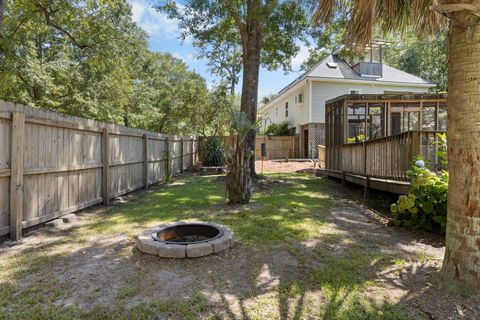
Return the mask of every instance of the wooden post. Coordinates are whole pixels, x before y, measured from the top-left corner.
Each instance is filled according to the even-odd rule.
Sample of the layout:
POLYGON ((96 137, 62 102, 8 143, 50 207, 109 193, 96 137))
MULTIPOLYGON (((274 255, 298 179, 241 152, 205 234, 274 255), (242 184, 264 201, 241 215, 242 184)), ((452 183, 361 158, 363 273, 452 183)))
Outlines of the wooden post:
POLYGON ((191 141, 191 145, 190 154, 191 160, 190 167, 193 167, 194 165, 194 139, 192 136, 191 141))
POLYGON ((167 180, 170 178, 168 177, 167 179, 167 174, 171 173, 170 166, 171 164, 169 150, 169 140, 168 135, 165 139, 166 146, 165 149, 166 158, 165 159, 165 180, 167 180))
POLYGON ((180 140, 180 156, 180 172, 182 173, 184 170, 184 141, 183 136, 180 140))
POLYGON ((369 106, 366 102, 365 109, 365 132, 363 144, 364 154, 364 166, 363 170, 365 178, 364 195, 364 197, 365 201, 368 197, 369 187, 369 179, 367 175, 367 162, 368 158, 367 155, 367 138, 368 132, 367 134, 368 125, 367 118, 369 106))
POLYGON ((108 206, 110 202, 109 185, 109 134, 108 129, 106 126, 103 130, 102 139, 102 161, 103 165, 102 174, 102 189, 103 205, 108 206))
POLYGON ((144 188, 147 189, 148 189, 148 162, 149 158, 148 147, 148 135, 146 134, 143 135, 144 153, 144 188))
POLYGON ((369 176, 365 176, 365 180, 364 193, 364 200, 368 200, 369 196, 369 184, 370 180, 369 176))
POLYGON ((25 113, 15 112, 14 111, 12 121, 12 132, 11 139, 12 137, 11 150, 11 170, 10 193, 10 239, 14 241, 22 240, 23 201, 23 190, 24 152, 25 119, 25 113))
POLYGON ((295 158, 294 150, 295 152, 294 142, 295 136, 292 136, 291 142, 292 142, 291 146, 292 150, 292 158, 295 158))

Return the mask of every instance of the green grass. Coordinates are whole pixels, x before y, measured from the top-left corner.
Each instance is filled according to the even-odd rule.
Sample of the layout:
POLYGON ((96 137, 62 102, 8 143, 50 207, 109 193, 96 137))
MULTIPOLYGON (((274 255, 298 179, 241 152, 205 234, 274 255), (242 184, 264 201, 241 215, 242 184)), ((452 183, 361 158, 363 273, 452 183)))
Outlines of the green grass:
MULTIPOLYGON (((317 318, 326 319, 405 319, 404 310, 392 301, 366 294, 368 288, 374 288, 377 273, 391 266, 401 266, 405 263, 402 256, 391 253, 368 252, 362 244, 340 230, 327 219, 335 203, 329 190, 333 187, 331 182, 302 174, 270 174, 269 179, 282 179, 284 183, 254 194, 251 204, 232 208, 225 205, 225 196, 223 186, 215 177, 186 177, 159 188, 131 203, 110 208, 105 213, 94 215, 80 228, 73 229, 64 236, 56 237, 36 247, 22 251, 6 260, 0 260, 0 319, 153 319, 159 315, 175 319, 222 319, 225 315, 218 304, 209 302, 202 293, 207 289, 199 288, 198 293, 191 298, 177 299, 170 298, 137 305, 126 309, 125 304, 132 298, 142 293, 142 275, 131 275, 117 293, 114 301, 109 305, 97 305, 93 310, 86 310, 75 307, 57 307, 54 302, 71 294, 68 287, 62 287, 48 270, 56 264, 61 264, 64 256, 81 251, 95 239, 115 234, 125 234, 132 238, 146 227, 169 221, 190 219, 219 222, 228 226, 235 232, 236 239, 245 250, 260 251, 271 254, 280 248, 296 259, 299 265, 296 278, 282 283, 277 289, 261 295, 241 296, 249 301, 245 313, 252 319, 282 318, 287 319, 317 318), (339 254, 332 253, 323 246, 309 250, 301 247, 298 243, 313 240, 341 246, 345 249, 339 254), (35 275, 34 280, 24 284, 25 280, 30 275, 35 275), (318 304, 318 295, 323 302, 318 304)), ((229 279, 212 273, 211 280, 214 287, 221 289, 227 285, 229 279)), ((259 272, 252 267, 251 273, 254 281, 259 272)))

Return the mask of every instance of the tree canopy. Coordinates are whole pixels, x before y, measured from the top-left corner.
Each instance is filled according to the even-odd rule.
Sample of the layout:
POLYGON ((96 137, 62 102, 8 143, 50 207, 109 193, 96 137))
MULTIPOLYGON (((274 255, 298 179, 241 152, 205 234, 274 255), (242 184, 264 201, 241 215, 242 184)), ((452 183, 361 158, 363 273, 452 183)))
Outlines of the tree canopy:
POLYGON ((206 106, 219 91, 210 93, 204 79, 198 74, 189 70, 182 61, 167 53, 153 53, 148 50, 147 35, 132 19, 131 6, 124 0, 83 1, 79 0, 17 0, 4 2, 5 8, 0 26, 0 99, 53 110, 79 116, 171 133, 192 133, 209 132, 209 121, 216 122, 217 131, 219 120, 215 116, 224 114, 206 106), (199 110, 210 112, 201 122, 190 116, 199 110))

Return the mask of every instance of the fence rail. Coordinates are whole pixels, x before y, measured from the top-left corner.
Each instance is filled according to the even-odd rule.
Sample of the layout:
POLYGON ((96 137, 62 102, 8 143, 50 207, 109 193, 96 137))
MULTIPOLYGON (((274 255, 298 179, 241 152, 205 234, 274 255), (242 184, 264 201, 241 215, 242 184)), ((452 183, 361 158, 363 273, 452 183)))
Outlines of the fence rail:
MULTIPOLYGON (((407 172, 414 157, 420 154, 435 166, 440 164, 435 152, 438 147, 434 142, 438 140, 437 133, 442 131, 408 131, 398 134, 358 143, 343 144, 341 152, 341 156, 342 160, 340 168, 331 168, 334 170, 374 178, 404 181, 408 181, 407 172)), ((332 156, 338 153, 331 153, 332 156)), ((333 160, 332 164, 337 163, 333 160)))
POLYGON ((111 198, 163 181, 167 169, 172 174, 183 171, 194 164, 198 159, 198 138, 191 136, 171 136, 139 129, 125 127, 4 102, 0 101, 0 236, 10 234, 11 239, 20 239, 23 229, 51 220, 59 216, 101 203, 108 204, 111 198))

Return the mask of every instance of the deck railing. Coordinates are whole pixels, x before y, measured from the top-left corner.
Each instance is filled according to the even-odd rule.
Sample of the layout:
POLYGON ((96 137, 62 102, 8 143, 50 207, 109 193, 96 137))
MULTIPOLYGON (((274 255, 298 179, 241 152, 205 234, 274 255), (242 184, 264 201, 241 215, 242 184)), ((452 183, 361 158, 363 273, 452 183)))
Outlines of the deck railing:
POLYGON ((408 131, 399 134, 358 143, 344 144, 342 148, 341 172, 355 174, 372 178, 406 181, 408 180, 407 171, 411 165, 414 157, 420 154, 433 166, 438 166, 439 159, 436 154, 436 150, 439 146, 433 142, 438 140, 437 133, 442 131, 408 131))

